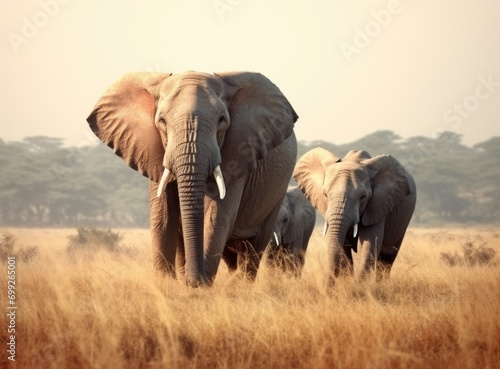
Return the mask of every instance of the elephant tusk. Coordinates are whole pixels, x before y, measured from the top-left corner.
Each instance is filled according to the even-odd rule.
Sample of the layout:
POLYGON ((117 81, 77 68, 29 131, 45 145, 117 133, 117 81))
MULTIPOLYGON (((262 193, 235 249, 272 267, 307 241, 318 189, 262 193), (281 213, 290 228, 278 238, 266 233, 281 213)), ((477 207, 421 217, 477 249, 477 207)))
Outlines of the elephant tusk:
POLYGON ((276 243, 276 244, 278 247, 280 243, 279 240, 278 236, 276 232, 273 232, 276 243))
POLYGON ((219 165, 215 168, 214 172, 214 176, 219 189, 220 199, 224 199, 226 192, 225 184, 224 181, 221 170, 219 165))
POLYGON ((327 221, 325 221, 324 226, 323 233, 323 237, 326 236, 328 229, 329 226, 327 221))
POLYGON ((353 235, 353 236, 355 239, 358 233, 358 226, 357 222, 354 226, 353 235))
POLYGON ((158 186, 157 195, 158 199, 162 194, 165 188, 167 183, 167 179, 170 173, 169 169, 165 168, 158 186))

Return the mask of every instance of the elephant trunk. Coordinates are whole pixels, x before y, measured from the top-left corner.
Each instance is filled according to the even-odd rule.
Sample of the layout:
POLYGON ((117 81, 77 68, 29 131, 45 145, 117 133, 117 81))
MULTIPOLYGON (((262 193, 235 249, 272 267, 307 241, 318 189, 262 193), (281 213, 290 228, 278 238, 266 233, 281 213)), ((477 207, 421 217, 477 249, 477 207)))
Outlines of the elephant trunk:
POLYGON ((328 230, 328 258, 330 267, 330 271, 333 272, 333 276, 338 277, 340 274, 342 267, 342 260, 344 256, 343 248, 348 230, 349 228, 348 224, 341 214, 332 214, 328 222, 329 223, 328 230))
POLYGON ((325 221, 327 226, 328 246, 328 257, 330 270, 336 278, 337 277, 344 272, 348 272, 351 267, 347 259, 344 250, 349 231, 357 232, 357 225, 359 218, 357 210, 357 206, 347 199, 345 197, 330 204, 327 211, 327 217, 325 221))
MULTIPOLYGON (((190 285, 195 287, 204 284, 208 284, 211 282, 207 278, 204 261, 204 205, 206 186, 209 174, 213 172, 217 162, 217 157, 218 151, 215 155, 212 148, 198 140, 194 142, 189 142, 179 145, 174 155, 172 173, 176 176, 179 196, 179 202, 185 253, 186 267, 185 265, 186 278, 186 282, 190 285)), ((222 198, 222 191, 219 185, 222 198)))
POLYGON ((203 173, 188 173, 177 175, 181 219, 185 251, 186 269, 186 282, 190 285, 194 287, 207 283, 205 274, 204 261, 204 199, 207 174, 203 173))

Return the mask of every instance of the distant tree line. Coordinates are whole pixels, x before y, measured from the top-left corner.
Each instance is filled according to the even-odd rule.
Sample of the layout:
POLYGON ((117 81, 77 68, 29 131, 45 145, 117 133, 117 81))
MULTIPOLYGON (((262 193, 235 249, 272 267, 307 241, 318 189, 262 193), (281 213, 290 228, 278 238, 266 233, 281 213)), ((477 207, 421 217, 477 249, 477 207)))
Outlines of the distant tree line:
MULTIPOLYGON (((65 147, 62 139, 40 136, 26 138, 20 142, 5 142, 0 139, 0 165, 3 171, 0 181, 0 226, 49 227, 70 227, 86 225, 117 227, 147 227, 149 222, 148 180, 130 168, 108 148, 102 144, 82 147, 65 147)), ((320 146, 342 157, 351 149, 364 149, 374 156, 380 154, 390 154, 402 162, 415 178, 418 192, 417 206, 412 225, 434 225, 475 223, 500 224, 500 197, 495 194, 500 178, 500 167, 497 162, 500 157, 500 137, 495 137, 470 147, 461 144, 461 135, 451 132, 444 132, 435 138, 419 136, 404 140, 392 131, 378 131, 349 144, 338 145, 321 141, 299 144, 299 157, 311 148, 320 146)))
POLYGON ((84 147, 64 147, 62 139, 38 136, 25 138, 22 142, 0 142, 0 165, 3 169, 3 174, 0 178, 0 201, 1 205, 0 224, 4 225, 34 227, 72 227, 82 225, 125 227, 147 227, 149 222, 148 191, 148 183, 147 179, 131 169, 107 147, 102 144, 84 147))

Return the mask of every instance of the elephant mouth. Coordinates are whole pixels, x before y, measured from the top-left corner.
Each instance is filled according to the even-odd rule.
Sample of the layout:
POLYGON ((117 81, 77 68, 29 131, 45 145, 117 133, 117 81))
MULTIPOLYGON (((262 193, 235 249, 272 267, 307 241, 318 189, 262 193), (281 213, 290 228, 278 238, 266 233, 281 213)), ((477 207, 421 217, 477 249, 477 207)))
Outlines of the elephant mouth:
MULTIPOLYGON (((358 232, 358 223, 356 223, 350 230, 353 238, 357 238, 358 232)), ((323 232, 323 236, 327 236, 326 235, 328 231, 329 225, 327 221, 325 221, 324 226, 323 232)))
MULTIPOLYGON (((165 168, 161 178, 159 184, 157 192, 157 198, 161 197, 168 183, 174 181, 175 177, 168 168, 165 168)), ((225 183, 223 177, 222 172, 218 164, 213 173, 219 192, 219 196, 221 200, 225 198, 226 190, 225 183)))
MULTIPOLYGON (((359 227, 359 223, 355 223, 350 229, 349 227, 347 234, 346 234, 344 243, 346 247, 347 246, 351 247, 354 252, 357 252, 358 234, 359 227)), ((323 232, 323 236, 326 236, 328 232, 329 226, 328 222, 326 221, 325 220, 323 232)))

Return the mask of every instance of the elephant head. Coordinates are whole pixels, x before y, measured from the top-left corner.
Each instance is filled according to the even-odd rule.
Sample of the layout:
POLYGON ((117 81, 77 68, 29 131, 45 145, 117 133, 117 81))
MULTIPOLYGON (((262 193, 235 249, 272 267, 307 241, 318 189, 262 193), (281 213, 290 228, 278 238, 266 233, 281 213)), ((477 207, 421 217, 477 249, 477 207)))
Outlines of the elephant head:
POLYGON ((293 123, 297 118, 289 103, 274 84, 261 74, 248 72, 211 74, 195 72, 187 72, 175 75, 164 73, 135 73, 127 74, 109 88, 97 103, 87 120, 94 133, 131 167, 158 184, 157 197, 163 197, 165 187, 175 182, 180 212, 181 225, 185 249, 186 273, 187 282, 196 285, 204 282, 204 195, 223 199, 228 185, 256 167, 258 160, 265 158, 268 152, 281 143, 293 133, 293 123))
MULTIPOLYGON (((336 277, 346 266, 346 256, 352 261, 350 251, 345 255, 345 246, 350 246, 356 251, 358 231, 363 227, 363 232, 378 224, 382 224, 382 233, 387 216, 411 193, 409 176, 403 166, 390 155, 380 155, 372 158, 366 151, 351 151, 342 159, 322 148, 316 148, 303 155, 298 162, 293 175, 302 190, 325 219, 324 235, 328 235, 329 262, 333 273, 336 277)), ((380 247, 383 239, 378 239, 380 247)))
POLYGON ((310 201, 305 196, 299 188, 295 186, 288 189, 282 203, 274 229, 274 234, 269 246, 269 258, 272 264, 280 264, 286 270, 290 269, 298 274, 304 263, 304 259, 310 237, 314 229, 316 217, 316 212, 310 201))

